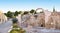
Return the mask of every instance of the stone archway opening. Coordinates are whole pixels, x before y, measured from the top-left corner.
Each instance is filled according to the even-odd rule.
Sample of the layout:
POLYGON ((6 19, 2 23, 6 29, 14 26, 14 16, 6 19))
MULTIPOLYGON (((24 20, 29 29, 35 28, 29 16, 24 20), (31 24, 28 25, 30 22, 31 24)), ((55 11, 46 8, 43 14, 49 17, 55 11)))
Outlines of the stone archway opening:
POLYGON ((42 25, 41 23, 41 27, 44 27, 43 23, 42 25))
POLYGON ((36 11, 37 13, 41 13, 45 10, 42 8, 37 8, 36 11))

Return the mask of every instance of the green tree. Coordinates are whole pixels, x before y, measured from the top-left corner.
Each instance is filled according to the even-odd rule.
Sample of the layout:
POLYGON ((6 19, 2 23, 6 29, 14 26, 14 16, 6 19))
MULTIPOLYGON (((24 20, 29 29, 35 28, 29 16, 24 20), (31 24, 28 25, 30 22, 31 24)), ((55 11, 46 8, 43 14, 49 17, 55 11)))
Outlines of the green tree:
POLYGON ((12 18, 13 14, 11 11, 7 11, 9 12, 5 13, 6 16, 12 18))
POLYGON ((14 16, 18 16, 19 12, 17 11, 15 11, 14 16))
POLYGON ((36 11, 32 9, 32 10, 29 12, 33 14, 33 13, 36 11))
POLYGON ((21 14, 22 12, 23 11, 19 11, 18 14, 21 14))
POLYGON ((24 15, 29 13, 30 12, 26 11, 22 14, 24 15))

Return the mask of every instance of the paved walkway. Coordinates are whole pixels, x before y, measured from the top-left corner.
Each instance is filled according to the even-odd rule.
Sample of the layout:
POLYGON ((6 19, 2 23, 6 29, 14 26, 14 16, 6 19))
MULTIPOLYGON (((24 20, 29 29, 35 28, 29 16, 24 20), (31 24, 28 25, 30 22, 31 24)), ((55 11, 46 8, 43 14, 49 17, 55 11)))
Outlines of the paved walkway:
POLYGON ((12 25, 12 21, 10 20, 4 23, 0 24, 0 33, 8 33, 8 30, 12 28, 10 28, 12 25))
POLYGON ((60 33, 60 30, 48 29, 42 28, 44 29, 38 28, 24 28, 26 31, 26 33, 60 33))

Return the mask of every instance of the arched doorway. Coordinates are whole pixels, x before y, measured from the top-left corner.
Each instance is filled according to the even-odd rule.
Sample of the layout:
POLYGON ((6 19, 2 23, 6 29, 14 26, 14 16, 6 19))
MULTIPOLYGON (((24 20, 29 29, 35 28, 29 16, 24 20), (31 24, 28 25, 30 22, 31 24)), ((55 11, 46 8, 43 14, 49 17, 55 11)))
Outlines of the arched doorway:
POLYGON ((43 23, 42 25, 41 23, 41 27, 44 27, 43 23))

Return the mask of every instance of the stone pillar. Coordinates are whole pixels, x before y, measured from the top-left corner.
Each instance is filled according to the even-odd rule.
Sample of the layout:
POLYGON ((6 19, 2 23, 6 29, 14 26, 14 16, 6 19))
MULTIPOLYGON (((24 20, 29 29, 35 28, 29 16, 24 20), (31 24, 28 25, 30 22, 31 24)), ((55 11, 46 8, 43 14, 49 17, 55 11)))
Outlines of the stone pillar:
POLYGON ((18 24, 20 27, 22 22, 21 19, 21 14, 20 14, 16 17, 18 20, 18 24))

